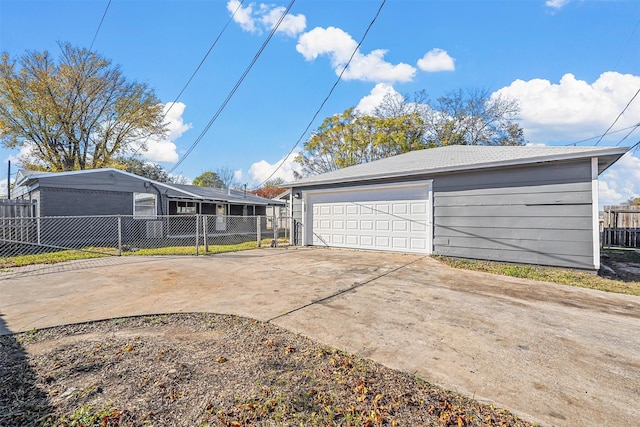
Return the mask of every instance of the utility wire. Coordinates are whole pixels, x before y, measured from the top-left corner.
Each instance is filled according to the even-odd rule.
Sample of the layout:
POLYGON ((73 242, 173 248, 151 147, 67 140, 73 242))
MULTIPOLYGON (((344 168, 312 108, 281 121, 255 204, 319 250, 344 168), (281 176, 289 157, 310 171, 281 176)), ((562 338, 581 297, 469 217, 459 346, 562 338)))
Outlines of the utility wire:
POLYGON ((616 146, 620 146, 621 143, 625 140, 639 127, 640 127, 640 123, 636 125, 616 144, 616 146))
POLYGON ((614 67, 614 70, 617 69, 618 65, 619 64, 627 49, 637 29, 640 24, 640 18, 636 23, 632 31, 630 36, 625 45, 614 67))
POLYGON ((596 146, 601 142, 604 137, 620 118, 640 92, 640 88, 638 90, 631 99, 622 111, 617 117, 611 125, 600 138, 595 144, 594 146, 596 146))
MULTIPOLYGON (((599 138, 600 138, 605 135, 598 135, 591 137, 577 141, 566 144, 564 145, 567 146, 575 146, 578 144, 592 140, 599 138)), ((609 132, 609 136, 610 135, 621 132, 626 130, 633 129, 640 127, 640 122, 637 124, 623 128, 619 129, 615 131, 609 132)))
POLYGON ((91 51, 103 22, 106 16, 106 15, 111 3, 111 0, 109 0, 102 17, 95 33, 89 49, 89 51, 91 51))
POLYGON ((355 48, 347 62, 342 69, 338 77, 332 86, 330 90, 298 139, 291 149, 271 174, 257 186, 253 190, 259 188, 271 179, 275 174, 284 164, 287 159, 299 144, 306 134, 330 97, 341 80, 348 67, 364 41, 370 30, 380 14, 387 0, 382 0, 382 1, 375 15, 369 24, 358 44, 355 48))
MULTIPOLYGON (((201 60, 199 64, 181 90, 175 98, 167 110, 163 114, 161 121, 163 121, 167 116, 169 112, 177 102, 184 92, 196 75, 220 39, 222 35, 226 30, 229 25, 234 18, 236 14, 243 4, 244 0, 241 0, 238 5, 217 36, 211 45, 206 53, 201 60)), ((140 150, 148 141, 150 137, 150 134, 141 145, 134 151, 132 155, 135 156, 140 150)))
POLYGON ((272 38, 275 34, 280 25, 295 2, 295 0, 291 0, 291 1, 280 17, 278 21, 274 26, 260 48, 254 56, 252 60, 234 86, 223 102, 204 129, 181 158, 168 172, 171 173, 188 157, 205 135, 224 109, 245 79, 272 38))

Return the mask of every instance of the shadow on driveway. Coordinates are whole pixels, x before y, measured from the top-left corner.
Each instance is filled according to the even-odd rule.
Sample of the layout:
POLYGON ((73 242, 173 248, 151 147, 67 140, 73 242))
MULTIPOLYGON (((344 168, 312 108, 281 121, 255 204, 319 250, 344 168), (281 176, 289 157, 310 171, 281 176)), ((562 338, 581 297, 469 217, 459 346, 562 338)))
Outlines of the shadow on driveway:
POLYGON ((24 348, 18 340, 6 326, 0 313, 0 425, 6 427, 18 427, 32 425, 42 425, 44 420, 53 412, 47 396, 37 385, 37 378, 29 363, 27 355, 24 348))

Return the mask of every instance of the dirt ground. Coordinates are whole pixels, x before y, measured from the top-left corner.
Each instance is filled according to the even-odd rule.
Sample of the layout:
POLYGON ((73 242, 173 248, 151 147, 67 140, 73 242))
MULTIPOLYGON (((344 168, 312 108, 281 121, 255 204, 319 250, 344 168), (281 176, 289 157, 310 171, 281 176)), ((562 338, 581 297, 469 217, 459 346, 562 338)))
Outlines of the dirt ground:
POLYGON ((444 390, 408 374, 323 346, 272 325, 239 317, 208 314, 183 314, 119 319, 55 328, 0 337, 0 426, 120 426, 129 425, 178 426, 323 425, 380 426, 528 426, 532 425, 505 411, 444 390))
POLYGON ((640 282, 640 262, 638 262, 640 251, 629 249, 627 250, 603 251, 601 258, 601 268, 598 274, 603 277, 615 280, 621 280, 627 282, 640 282))
POLYGON ((395 425, 492 425, 528 425, 514 416, 477 402, 487 402, 513 410, 526 420, 561 426, 637 426, 640 376, 640 301, 637 297, 449 268, 430 257, 358 251, 275 248, 206 257, 111 259, 72 263, 52 269, 10 271, 0 282, 0 333, 10 333, 0 344, 0 425, 78 425, 395 425), (200 313, 223 313, 231 316, 203 315, 202 321, 156 313, 200 313), (471 398, 466 400, 400 372, 408 372, 471 398), (310 342, 303 337, 359 355, 363 360, 310 342), (81 325, 47 328, 77 322, 81 325), (149 316, 118 320, 129 315, 149 316))

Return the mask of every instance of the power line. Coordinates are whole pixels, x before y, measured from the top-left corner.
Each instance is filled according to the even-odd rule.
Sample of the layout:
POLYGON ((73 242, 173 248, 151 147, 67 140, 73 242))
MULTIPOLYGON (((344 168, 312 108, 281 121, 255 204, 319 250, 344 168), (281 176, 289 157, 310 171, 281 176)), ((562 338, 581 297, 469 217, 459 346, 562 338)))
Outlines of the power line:
POLYGON ((103 22, 106 16, 106 15, 111 3, 111 0, 109 0, 102 17, 95 33, 89 49, 89 51, 91 51, 103 22))
MULTIPOLYGON (((584 139, 566 144, 564 145, 567 146, 574 146, 581 143, 600 138, 605 135, 604 134, 602 135, 598 135, 584 139)), ((617 130, 609 133, 609 135, 611 135, 617 133, 634 128, 640 127, 640 123, 633 125, 623 128, 617 130)))
POLYGON ((615 145, 618 146, 625 140, 639 127, 640 127, 640 123, 636 125, 615 145))
POLYGON ((620 56, 616 62, 615 67, 614 65, 614 70, 617 69, 618 65, 619 64, 627 49, 637 29, 640 24, 640 18, 636 23, 620 55, 620 56))
MULTIPOLYGON (((241 0, 236 8, 220 31, 215 39, 188 80, 183 87, 169 107, 163 114, 161 121, 163 121, 167 116, 169 112, 177 102, 196 75, 220 39, 222 35, 226 30, 230 23, 234 18, 236 14, 243 4, 244 0, 241 0)), ((141 147, 145 145, 151 136, 147 136, 144 142, 134 151, 132 155, 134 156, 140 151, 141 147)))
POLYGON ((370 30, 380 14, 387 0, 382 0, 382 1, 375 15, 369 24, 362 37, 352 53, 348 61, 342 69, 338 77, 332 86, 330 90, 298 139, 291 149, 272 173, 262 182, 253 189, 259 188, 272 178, 275 174, 284 164, 287 159, 299 144, 306 134, 330 97, 341 80, 348 67, 364 41, 370 30))
POLYGON ((276 32, 282 22, 295 2, 295 0, 291 0, 291 1, 282 14, 277 22, 273 27, 271 31, 241 76, 223 102, 204 129, 181 158, 168 172, 171 173, 186 159, 195 148, 217 119, 245 79, 276 32))
POLYGON ((597 146, 601 141, 604 137, 615 124, 624 113, 636 97, 640 92, 640 88, 638 90, 631 99, 622 111, 617 117, 611 125, 600 138, 595 144, 594 146, 597 146))

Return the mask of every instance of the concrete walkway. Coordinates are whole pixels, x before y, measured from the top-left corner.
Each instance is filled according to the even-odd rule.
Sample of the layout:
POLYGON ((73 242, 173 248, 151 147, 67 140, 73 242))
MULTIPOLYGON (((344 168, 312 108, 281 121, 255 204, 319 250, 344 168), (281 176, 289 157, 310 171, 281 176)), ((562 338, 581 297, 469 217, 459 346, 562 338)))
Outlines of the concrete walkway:
POLYGON ((640 298, 451 269, 425 256, 387 253, 303 248, 273 248, 203 257, 146 258, 128 257, 80 261, 54 266, 0 272, 0 324, 5 323, 4 333, 123 316, 179 312, 209 312, 235 314, 270 322, 322 342, 375 360, 393 368, 415 373, 424 379, 484 401, 489 401, 544 424, 563 426, 637 426, 640 419, 640 298))

